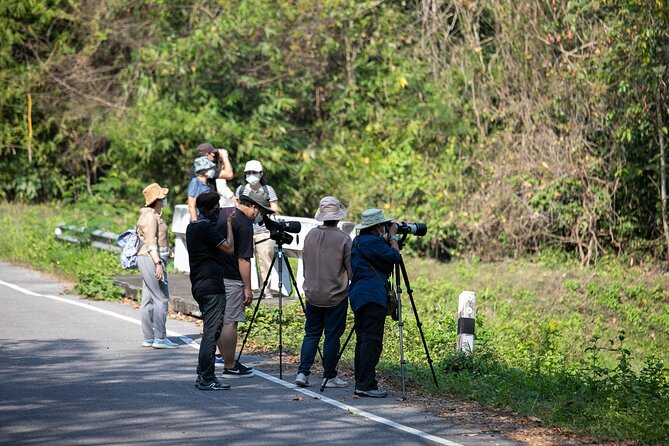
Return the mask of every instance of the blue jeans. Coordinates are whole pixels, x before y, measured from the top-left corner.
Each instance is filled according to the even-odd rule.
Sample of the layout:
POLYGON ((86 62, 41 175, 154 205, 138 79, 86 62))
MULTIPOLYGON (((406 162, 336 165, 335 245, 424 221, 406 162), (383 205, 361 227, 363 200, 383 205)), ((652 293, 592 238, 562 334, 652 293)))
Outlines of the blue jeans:
POLYGON ((222 328, 226 302, 226 298, 225 294, 216 294, 197 297, 195 299, 199 306, 204 327, 199 350, 197 372, 203 382, 209 383, 215 379, 215 365, 214 361, 216 346, 216 342, 220 335, 222 328))
POLYGON ((316 307, 306 302, 306 310, 305 335, 302 343, 298 373, 302 373, 308 376, 316 354, 321 335, 325 332, 325 339, 323 345, 323 358, 324 378, 332 379, 338 375, 335 368, 340 346, 340 339, 345 329, 348 306, 348 299, 344 298, 340 303, 333 307, 316 307))

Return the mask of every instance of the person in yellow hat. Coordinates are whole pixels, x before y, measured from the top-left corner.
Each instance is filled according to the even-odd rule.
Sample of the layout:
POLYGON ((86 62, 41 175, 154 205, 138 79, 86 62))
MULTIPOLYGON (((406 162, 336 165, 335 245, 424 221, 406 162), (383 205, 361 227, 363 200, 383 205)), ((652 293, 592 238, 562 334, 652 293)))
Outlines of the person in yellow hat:
POLYGON ((145 203, 141 209, 137 225, 137 232, 142 244, 137 256, 138 266, 142 276, 143 284, 140 311, 142 332, 144 337, 143 346, 159 349, 170 349, 177 348, 178 344, 172 342, 166 336, 166 320, 168 309, 169 295, 167 275, 165 268, 166 262, 171 254, 166 224, 161 217, 162 209, 167 205, 166 201, 169 190, 153 183, 144 188, 143 192, 145 203))

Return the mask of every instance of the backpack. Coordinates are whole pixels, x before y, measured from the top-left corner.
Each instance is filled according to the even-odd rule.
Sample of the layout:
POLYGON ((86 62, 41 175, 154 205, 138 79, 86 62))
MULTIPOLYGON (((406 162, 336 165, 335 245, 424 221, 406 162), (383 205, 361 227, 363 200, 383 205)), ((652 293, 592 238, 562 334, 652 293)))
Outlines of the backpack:
POLYGON ((121 247, 121 251, 119 258, 121 265, 124 269, 133 269, 137 268, 137 254, 143 244, 140 239, 137 231, 137 227, 127 230, 117 237, 117 244, 121 247))

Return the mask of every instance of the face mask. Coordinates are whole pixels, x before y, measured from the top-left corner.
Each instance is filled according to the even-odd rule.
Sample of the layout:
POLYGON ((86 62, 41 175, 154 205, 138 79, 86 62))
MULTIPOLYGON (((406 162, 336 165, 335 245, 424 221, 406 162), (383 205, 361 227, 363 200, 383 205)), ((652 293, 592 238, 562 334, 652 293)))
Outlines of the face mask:
POLYGON ((215 177, 215 169, 211 168, 213 169, 209 169, 206 173, 205 176, 210 179, 215 177))
POLYGON ((202 214, 204 217, 213 222, 216 222, 218 218, 220 211, 220 207, 216 207, 210 211, 202 214))
POLYGON ((161 204, 163 208, 167 207, 168 206, 168 202, 167 198, 165 198, 161 200, 161 204))
POLYGON ((252 175, 247 175, 246 177, 246 181, 252 186, 257 184, 260 180, 260 176, 256 174, 252 175))
POLYGON ((260 224, 263 220, 263 215, 259 213, 258 213, 254 219, 254 223, 256 224, 260 224))
POLYGON ((381 232, 380 237, 384 237, 386 235, 387 231, 385 226, 382 226, 381 228, 381 232))

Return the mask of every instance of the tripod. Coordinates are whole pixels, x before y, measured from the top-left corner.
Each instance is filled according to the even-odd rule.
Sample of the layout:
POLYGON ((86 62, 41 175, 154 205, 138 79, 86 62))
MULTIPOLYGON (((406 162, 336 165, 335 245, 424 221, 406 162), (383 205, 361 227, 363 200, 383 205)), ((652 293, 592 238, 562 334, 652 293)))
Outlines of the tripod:
MULTIPOLYGON (((272 270, 276 261, 278 260, 279 292, 279 378, 282 379, 283 360, 283 329, 282 324, 283 274, 283 269, 284 263, 287 268, 293 288, 298 298, 303 311, 306 312, 305 305, 299 292, 296 281, 289 262, 285 260, 285 255, 283 249, 284 240, 290 237, 289 244, 293 237, 285 233, 280 233, 276 240, 277 244, 277 249, 274 254, 271 264, 262 286, 259 297, 257 301, 238 355, 237 362, 241 357, 242 353, 250 333, 260 305, 261 300, 264 298, 265 292, 271 277, 272 270)), ((270 237, 255 243, 255 244, 266 242, 270 237)), ((323 357, 319 346, 318 351, 322 361, 323 357)))
MULTIPOLYGON (((430 367, 435 386, 439 387, 433 365, 433 361, 430 355, 422 328, 422 324, 419 318, 408 276, 403 259, 401 255, 401 249, 408 234, 404 234, 402 238, 398 242, 400 250, 400 261, 394 265, 395 290, 397 297, 397 318, 399 333, 399 346, 402 386, 402 400, 406 400, 405 385, 405 381, 406 377, 403 341, 403 326, 401 293, 402 295, 401 280, 403 279, 411 304, 428 363, 430 367)), ((338 354, 333 367, 334 371, 355 329, 355 325, 350 331, 338 354)), ((320 391, 323 392, 328 381, 327 377, 321 385, 320 391)))

